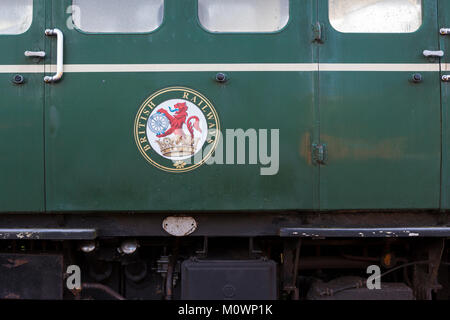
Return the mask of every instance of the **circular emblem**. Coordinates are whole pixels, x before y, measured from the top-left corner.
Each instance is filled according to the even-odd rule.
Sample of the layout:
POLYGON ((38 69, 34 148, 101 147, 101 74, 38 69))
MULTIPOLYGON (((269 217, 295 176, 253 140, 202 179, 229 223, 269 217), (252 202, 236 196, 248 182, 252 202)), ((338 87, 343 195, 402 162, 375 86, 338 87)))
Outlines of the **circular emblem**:
POLYGON ((135 139, 139 150, 146 160, 159 169, 170 172, 184 172, 192 170, 202 165, 212 154, 217 146, 220 129, 220 125, 217 113, 210 101, 203 95, 189 88, 181 87, 169 87, 152 94, 140 107, 135 119, 134 130, 135 139))

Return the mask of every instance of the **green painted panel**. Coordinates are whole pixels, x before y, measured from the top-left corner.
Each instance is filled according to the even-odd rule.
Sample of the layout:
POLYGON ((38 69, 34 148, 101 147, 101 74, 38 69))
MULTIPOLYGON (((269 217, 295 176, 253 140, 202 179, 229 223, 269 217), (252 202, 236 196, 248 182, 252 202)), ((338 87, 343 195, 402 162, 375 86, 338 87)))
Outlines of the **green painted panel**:
MULTIPOLYGON (((450 116, 449 112, 450 106, 450 82, 441 82, 442 106, 442 172, 441 207, 444 209, 450 209, 450 146, 450 132, 449 128, 450 120, 450 116)), ((442 63, 441 68, 441 75, 450 75, 450 35, 440 35, 440 47, 445 53, 444 57, 441 60, 442 63)), ((445 0, 438 0, 439 18, 439 28, 450 28, 450 2, 445 0)))
MULTIPOLYGON (((51 86, 46 101, 46 173, 47 207, 49 211, 145 211, 168 210, 178 211, 197 210, 260 210, 313 209, 316 197, 314 186, 317 182, 318 169, 311 164, 308 146, 314 135, 314 107, 318 72, 226 72, 230 80, 222 85, 213 80, 218 70, 209 72, 66 72, 61 82, 51 86), (170 86, 189 87, 201 93, 212 102, 219 116, 222 132, 226 129, 280 129, 279 171, 277 175, 260 176, 260 165, 205 165, 186 173, 169 173, 154 167, 143 158, 135 143, 133 125, 140 105, 154 92, 170 86)), ((60 1, 53 6, 53 18, 56 26, 65 32, 65 64, 138 64, 265 63, 313 63, 315 58, 312 44, 312 20, 316 9, 311 1, 291 1, 291 19, 283 31, 272 34, 212 34, 201 28, 196 19, 196 0, 181 1, 166 0, 164 25, 154 33, 137 35, 106 35, 84 34, 66 27, 66 8, 71 1, 60 1)))
MULTIPOLYGON (((12 80, 16 73, 0 73, 0 208, 0 212, 19 212, 44 211, 44 172, 43 137, 44 133, 43 122, 44 90, 43 73, 20 73, 24 78, 24 83, 20 85, 13 84, 12 80)), ((24 56, 24 52, 28 50, 44 50, 44 1, 34 1, 33 21, 31 27, 24 34, 16 35, 0 35, 0 64, 4 67, 13 65, 32 66, 38 64, 43 64, 43 61, 37 62, 24 56)))
MULTIPOLYGON (((320 170, 320 208, 325 210, 334 209, 379 209, 438 208, 440 192, 440 139, 441 131, 439 77, 438 71, 422 72, 418 70, 377 72, 320 71, 320 142, 328 145, 328 162, 320 170), (412 73, 421 73, 424 80, 420 83, 411 83, 412 73)), ((319 58, 321 69, 328 63, 345 63, 368 64, 382 63, 397 64, 438 64, 439 61, 425 58, 422 54, 423 50, 437 50, 439 46, 437 22, 437 2, 433 0, 423 0, 423 25, 415 33, 376 34, 340 33, 333 29, 328 20, 328 0, 319 0, 319 19, 324 25, 324 42, 320 48, 319 58)))

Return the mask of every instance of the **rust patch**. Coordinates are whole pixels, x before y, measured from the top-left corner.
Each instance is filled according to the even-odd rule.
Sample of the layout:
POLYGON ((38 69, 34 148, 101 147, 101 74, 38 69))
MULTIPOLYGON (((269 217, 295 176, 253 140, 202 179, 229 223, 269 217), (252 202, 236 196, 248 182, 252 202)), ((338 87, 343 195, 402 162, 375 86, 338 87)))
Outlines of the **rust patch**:
POLYGON ((402 137, 382 140, 376 143, 370 143, 363 139, 358 139, 342 138, 325 135, 323 135, 321 140, 327 144, 329 157, 330 158, 341 160, 344 159, 356 159, 360 160, 375 159, 384 159, 388 160, 399 159, 405 154, 407 139, 406 137, 402 137))
POLYGON ((7 294, 7 295, 2 298, 4 299, 20 299, 20 296, 14 293, 11 293, 7 294))
POLYGON ((28 260, 24 259, 8 259, 9 264, 5 264, 1 265, 9 269, 15 268, 25 264, 28 264, 29 262, 28 260))
POLYGON ((300 148, 299 152, 300 152, 301 157, 303 157, 306 161, 308 165, 312 165, 311 144, 312 144, 310 132, 306 132, 302 137, 301 139, 300 148))

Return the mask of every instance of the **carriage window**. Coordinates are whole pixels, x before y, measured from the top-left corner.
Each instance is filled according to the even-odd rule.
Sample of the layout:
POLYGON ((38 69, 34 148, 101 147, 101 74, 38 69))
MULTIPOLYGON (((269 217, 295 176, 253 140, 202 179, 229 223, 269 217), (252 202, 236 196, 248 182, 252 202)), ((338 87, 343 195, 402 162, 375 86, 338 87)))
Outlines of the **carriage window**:
POLYGON ((19 34, 23 33, 28 30, 31 25, 32 21, 33 13, 33 0, 0 0, 0 34, 19 34))
POLYGON ((198 0, 198 14, 200 22, 207 30, 214 32, 274 32, 282 29, 287 23, 289 19, 289 0, 229 0, 225 1, 221 0, 198 0))
POLYGON ((164 12, 164 0, 73 0, 73 21, 76 27, 83 31, 97 33, 140 33, 152 31, 156 29, 162 24, 164 12))
POLYGON ((329 16, 331 25, 337 30, 341 32, 354 33, 407 33, 417 31, 422 23, 422 7, 421 0, 329 0, 329 16))

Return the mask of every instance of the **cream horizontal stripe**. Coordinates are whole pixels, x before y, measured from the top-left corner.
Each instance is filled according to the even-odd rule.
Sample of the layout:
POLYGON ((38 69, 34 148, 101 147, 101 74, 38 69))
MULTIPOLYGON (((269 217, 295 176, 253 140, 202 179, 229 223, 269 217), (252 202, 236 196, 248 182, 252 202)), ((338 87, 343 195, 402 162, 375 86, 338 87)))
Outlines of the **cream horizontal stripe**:
POLYGON ((85 64, 81 65, 68 65, 64 66, 64 71, 67 72, 215 72, 219 71, 228 72, 234 71, 247 72, 258 72, 262 71, 271 72, 314 71, 318 71, 318 64, 272 64, 266 63, 268 64, 127 64, 121 64, 89 65, 85 64))
POLYGON ((363 71, 370 72, 376 71, 377 72, 382 72, 397 71, 395 72, 409 71, 436 72, 440 71, 440 64, 332 64, 320 63, 319 66, 319 71, 355 71, 359 72, 363 71))
MULTIPOLYGON (((220 71, 227 72, 288 72, 339 71, 368 72, 372 71, 385 72, 421 71, 438 72, 440 68, 439 64, 341 64, 337 63, 331 64, 324 63, 319 65, 314 63, 308 64, 276 64, 264 63, 262 64, 70 64, 64 65, 64 72, 69 73, 92 73, 115 72, 119 73, 124 72, 216 72, 220 71)), ((0 65, 0 73, 44 73, 44 66, 42 65, 0 65)), ((52 73, 56 73, 56 65, 46 65, 45 72, 52 73)), ((450 71, 450 64, 442 64, 443 71, 450 71)))
MULTIPOLYGON (((354 71, 358 72, 365 71, 418 71, 431 71, 438 72, 440 69, 439 64, 319 64, 225 64, 160 64, 128 65, 84 65, 66 65, 64 69, 67 72, 215 72, 219 71, 228 72, 285 72, 318 71, 354 71)), ((53 65, 52 72, 56 72, 56 67, 53 65)))
POLYGON ((0 73, 44 73, 44 65, 0 65, 0 73))
POLYGON ((450 64, 446 63, 448 64, 442 64, 442 71, 445 72, 450 72, 450 64))

